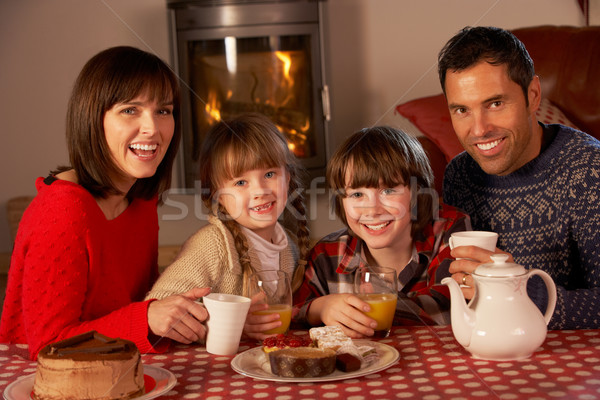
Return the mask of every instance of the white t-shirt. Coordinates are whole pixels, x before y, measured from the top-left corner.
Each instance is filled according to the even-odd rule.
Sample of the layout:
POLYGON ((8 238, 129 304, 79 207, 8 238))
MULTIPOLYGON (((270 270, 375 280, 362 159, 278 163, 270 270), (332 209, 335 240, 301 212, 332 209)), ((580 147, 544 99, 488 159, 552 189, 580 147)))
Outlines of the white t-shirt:
MULTIPOLYGON (((277 222, 275 226, 272 242, 267 241, 251 230, 245 227, 241 226, 242 230, 247 238, 250 246, 252 246, 258 255, 261 262, 261 266, 254 266, 261 268, 256 270, 257 272, 266 271, 276 271, 280 269, 280 252, 284 250, 288 245, 288 241, 287 236, 282 226, 277 222)), ((273 278, 276 278, 276 274, 273 274, 273 278)))

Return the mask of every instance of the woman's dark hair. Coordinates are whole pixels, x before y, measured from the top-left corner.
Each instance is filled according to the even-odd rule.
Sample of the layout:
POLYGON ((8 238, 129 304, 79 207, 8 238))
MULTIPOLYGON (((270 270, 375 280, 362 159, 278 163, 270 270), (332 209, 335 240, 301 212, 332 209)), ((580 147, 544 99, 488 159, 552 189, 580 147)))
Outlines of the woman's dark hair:
POLYGON ((527 90, 535 74, 533 61, 522 42, 510 32, 496 27, 465 27, 445 44, 438 57, 438 73, 442 89, 446 93, 445 83, 447 71, 455 72, 464 70, 482 61, 486 62, 492 65, 506 65, 510 79, 522 87, 525 97, 528 102, 527 90))
POLYGON ((149 199, 169 188, 171 180, 171 169, 178 149, 181 134, 180 119, 180 92, 177 78, 168 65, 157 56, 132 47, 120 46, 107 49, 94 56, 86 63, 76 80, 68 106, 66 122, 66 136, 71 167, 59 167, 53 174, 73 168, 76 173, 80 184, 94 196, 103 198, 112 194, 122 194, 113 183, 110 176, 117 176, 122 173, 114 162, 106 140, 103 121, 106 112, 116 104, 129 101, 140 95, 147 95, 150 101, 162 103, 173 102, 174 133, 167 151, 154 176, 146 178, 138 179, 126 195, 128 199, 139 198, 149 199))
POLYGON ((205 137, 199 156, 199 174, 201 190, 201 197, 205 206, 218 216, 232 233, 244 274, 255 272, 250 263, 247 239, 237 224, 219 203, 215 196, 223 183, 250 170, 277 167, 284 167, 289 175, 288 200, 292 208, 287 207, 284 217, 289 224, 295 224, 295 233, 299 249, 299 265, 291 279, 293 290, 301 284, 304 273, 304 265, 308 255, 309 245, 309 236, 302 184, 303 169, 294 155, 289 149, 287 141, 275 124, 263 114, 249 113, 216 123, 205 137))
POLYGON ((328 164, 326 173, 328 185, 333 189, 333 207, 337 217, 348 227, 343 202, 346 187, 356 188, 361 187, 379 188, 382 184, 389 188, 401 185, 409 186, 411 193, 411 235, 413 239, 418 238, 423 229, 433 218, 434 197, 438 198, 433 185, 433 173, 426 155, 420 143, 414 138, 397 129, 384 126, 378 126, 363 129, 350 136, 331 158, 328 164))

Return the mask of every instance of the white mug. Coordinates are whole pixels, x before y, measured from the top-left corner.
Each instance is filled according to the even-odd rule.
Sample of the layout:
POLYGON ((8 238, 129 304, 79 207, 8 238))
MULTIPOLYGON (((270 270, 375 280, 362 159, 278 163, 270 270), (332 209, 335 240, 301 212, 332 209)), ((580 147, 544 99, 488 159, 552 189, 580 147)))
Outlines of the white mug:
POLYGON ((485 249, 489 251, 495 251, 498 235, 497 233, 488 231, 463 231, 452 233, 449 239, 449 244, 451 249, 461 246, 474 246, 485 249))
POLYGON ((207 352, 218 355, 232 355, 237 353, 241 336, 246 318, 251 302, 249 298, 230 294, 216 293, 211 293, 203 298, 203 302, 209 314, 209 317, 206 323, 207 327, 206 346, 207 352))

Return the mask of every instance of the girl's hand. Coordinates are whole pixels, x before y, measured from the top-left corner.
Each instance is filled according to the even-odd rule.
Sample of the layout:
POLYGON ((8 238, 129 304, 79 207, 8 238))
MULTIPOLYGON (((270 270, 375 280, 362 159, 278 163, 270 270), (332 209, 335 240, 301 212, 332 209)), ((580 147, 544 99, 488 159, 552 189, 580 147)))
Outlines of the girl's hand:
POLYGON ((513 262, 513 256, 497 248, 493 252, 474 246, 460 246, 455 248, 451 251, 451 255, 457 258, 461 258, 454 261, 450 264, 449 271, 452 275, 452 277, 461 287, 465 299, 471 299, 475 293, 473 277, 471 275, 480 264, 492 262, 490 256, 494 254, 505 254, 509 255, 507 262, 513 262))
POLYGON ((264 332, 278 327, 282 325, 282 323, 279 318, 279 314, 275 313, 256 315, 251 314, 255 311, 265 310, 268 309, 268 305, 263 303, 259 304, 254 304, 250 307, 244 326, 243 333, 248 337, 253 339, 262 340, 276 334, 265 334, 264 332))
POLYGON ((148 325, 151 332, 158 336, 170 338, 179 342, 187 344, 205 339, 206 333, 206 328, 202 323, 207 319, 208 313, 204 306, 196 301, 199 298, 205 296, 210 293, 210 288, 195 288, 187 292, 179 295, 170 296, 160 300, 156 300, 151 302, 148 307, 148 325))
POLYGON ((275 334, 264 334, 265 331, 279 327, 282 323, 279 319, 279 313, 254 315, 253 312, 269 309, 268 304, 262 302, 265 296, 262 292, 255 295, 251 299, 251 305, 246 318, 243 333, 247 337, 259 340, 263 340, 268 337, 275 334))
POLYGON ((372 336, 377 325, 376 321, 362 313, 362 311, 369 311, 370 307, 367 303, 361 300, 353 294, 332 294, 316 298, 311 305, 309 311, 312 317, 309 316, 309 321, 313 316, 318 316, 321 322, 327 325, 340 325, 345 334, 352 338, 362 338, 368 336, 372 336))

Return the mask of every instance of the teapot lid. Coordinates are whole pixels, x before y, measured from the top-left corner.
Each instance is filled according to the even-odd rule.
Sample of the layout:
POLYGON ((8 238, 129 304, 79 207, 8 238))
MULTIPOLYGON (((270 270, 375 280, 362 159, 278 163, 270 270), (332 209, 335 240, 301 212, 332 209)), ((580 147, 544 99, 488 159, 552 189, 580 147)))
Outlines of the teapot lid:
POLYGON ((525 268, 519 264, 507 262, 509 255, 507 254, 494 254, 490 256, 493 262, 479 265, 474 272, 474 275, 490 277, 508 277, 522 275, 527 272, 525 268))

